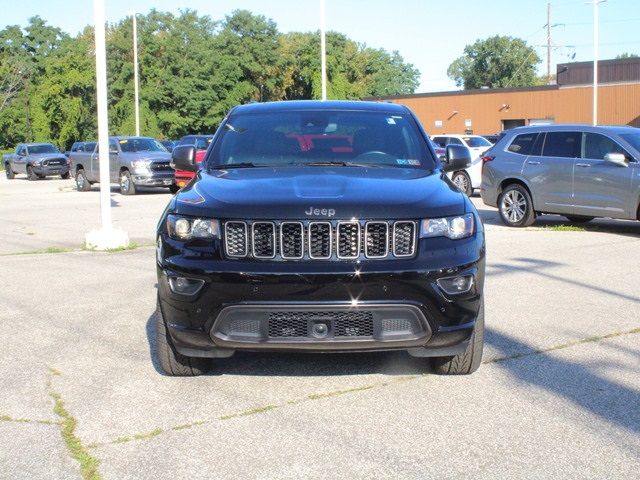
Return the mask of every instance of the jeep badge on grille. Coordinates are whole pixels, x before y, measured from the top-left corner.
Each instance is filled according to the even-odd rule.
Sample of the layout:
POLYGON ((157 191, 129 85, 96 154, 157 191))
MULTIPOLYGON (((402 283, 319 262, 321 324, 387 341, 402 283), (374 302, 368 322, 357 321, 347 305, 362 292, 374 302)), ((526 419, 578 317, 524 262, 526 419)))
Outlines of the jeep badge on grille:
POLYGON ((309 209, 305 211, 305 214, 309 216, 323 216, 331 218, 331 217, 335 216, 335 210, 333 209, 328 209, 324 208, 322 209, 311 207, 309 207, 309 209))

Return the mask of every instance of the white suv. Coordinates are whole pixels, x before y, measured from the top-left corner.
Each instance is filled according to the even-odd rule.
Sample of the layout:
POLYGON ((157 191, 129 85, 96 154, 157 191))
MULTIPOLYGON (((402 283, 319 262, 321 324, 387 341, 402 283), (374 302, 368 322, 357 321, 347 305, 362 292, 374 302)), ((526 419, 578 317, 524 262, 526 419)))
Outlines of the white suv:
POLYGON ((447 145, 462 145, 468 148, 471 152, 472 163, 466 170, 455 171, 448 174, 454 183, 462 191, 471 197, 474 189, 480 188, 481 182, 481 172, 482 164, 481 157, 493 144, 481 136, 477 135, 434 135, 430 138, 440 147, 445 149, 447 145))

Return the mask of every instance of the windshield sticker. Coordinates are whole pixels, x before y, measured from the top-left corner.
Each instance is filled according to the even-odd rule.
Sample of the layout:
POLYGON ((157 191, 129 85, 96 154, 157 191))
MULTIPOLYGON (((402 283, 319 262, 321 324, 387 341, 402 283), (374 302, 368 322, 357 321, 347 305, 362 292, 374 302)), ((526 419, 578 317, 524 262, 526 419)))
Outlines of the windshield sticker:
POLYGON ((120 145, 121 144, 125 144, 128 143, 128 140, 126 139, 123 139, 119 140, 120 145))
POLYGON ((396 163, 399 165, 403 165, 420 166, 420 161, 415 159, 396 159, 396 163))
POLYGON ((392 117, 387 117, 386 119, 387 123, 391 125, 395 125, 396 123, 394 118, 392 117))

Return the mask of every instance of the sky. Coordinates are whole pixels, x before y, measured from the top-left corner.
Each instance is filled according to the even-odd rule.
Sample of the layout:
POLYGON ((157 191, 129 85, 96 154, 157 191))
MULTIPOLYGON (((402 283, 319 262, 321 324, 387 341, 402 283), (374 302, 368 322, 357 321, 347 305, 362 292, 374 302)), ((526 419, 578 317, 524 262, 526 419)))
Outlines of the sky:
MULTIPOLYGON (((493 35, 508 35, 522 38, 535 48, 542 60, 539 69, 540 74, 546 74, 546 46, 547 0, 326 0, 326 29, 344 33, 350 38, 371 47, 399 51, 402 56, 421 71, 421 79, 417 92, 447 91, 456 89, 455 83, 446 76, 447 67, 462 54, 466 45, 493 35)), ((115 22, 134 11, 144 13, 152 8, 177 13, 182 9, 191 8, 216 20, 221 20, 235 9, 246 9, 274 20, 280 32, 299 31, 313 31, 319 28, 319 0, 105 0, 108 21, 115 22)), ((556 64, 571 61, 589 61, 593 59, 593 7, 584 0, 551 0, 552 42, 555 46, 551 60, 553 74, 556 64)), ((0 29, 13 24, 24 26, 30 16, 39 15, 49 23, 71 34, 76 34, 93 21, 93 2, 88 0, 9 0, 0 0, 0 29)), ((600 5, 600 59, 613 58, 622 51, 640 54, 640 5, 638 0, 608 0, 600 5)))

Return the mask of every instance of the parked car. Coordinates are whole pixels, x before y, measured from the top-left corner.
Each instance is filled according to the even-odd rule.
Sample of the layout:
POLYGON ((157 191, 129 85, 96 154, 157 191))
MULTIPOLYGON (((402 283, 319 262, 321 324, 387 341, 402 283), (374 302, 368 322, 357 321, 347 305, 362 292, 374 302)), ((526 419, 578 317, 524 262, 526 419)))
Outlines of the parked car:
MULTIPOLYGON (((203 159, 206 151, 214 136, 212 135, 188 135, 183 137, 178 141, 176 146, 190 145, 195 147, 197 151, 196 156, 196 161, 199 162, 203 159)), ((173 194, 180 188, 184 187, 195 175, 193 172, 176 169, 175 172, 175 185, 172 189, 173 194)))
MULTIPOLYGON (((171 155, 160 143, 152 138, 144 137, 110 137, 109 145, 110 181, 120 185, 120 192, 125 195, 134 195, 139 187, 171 187, 174 180, 174 172, 170 165, 171 155)), ((93 183, 99 182, 99 169, 98 144, 93 151, 78 151, 71 154, 71 161, 78 191, 88 191, 93 183)))
POLYGON ((449 144, 445 162, 439 161, 416 117, 403 105, 373 102, 289 101, 241 105, 233 109, 222 123, 200 169, 195 160, 197 149, 192 145, 175 147, 172 160, 178 169, 199 173, 172 200, 158 222, 157 241, 158 303, 155 315, 159 364, 168 375, 195 375, 207 370, 211 358, 229 357, 237 350, 314 351, 335 352, 403 349, 415 356, 432 357, 436 373, 467 374, 478 368, 482 356, 484 323, 483 296, 485 245, 482 223, 470 199, 451 184, 444 171, 463 169, 470 163, 468 148, 449 144))
POLYGON ((172 152, 173 148, 176 146, 177 142, 178 141, 170 140, 160 140, 159 142, 168 150, 166 151, 172 152))
POLYGON ((502 134, 492 134, 488 135, 480 135, 492 144, 495 144, 501 138, 502 134))
POLYGON ((448 145, 462 145, 470 149, 472 157, 471 165, 468 169, 451 172, 450 177, 455 185, 468 195, 471 196, 474 190, 480 188, 481 180, 481 170, 482 164, 481 157, 484 152, 493 145, 483 137, 478 135, 448 135, 435 135, 431 137, 434 142, 442 148, 444 148, 448 145))
POLYGON ((522 127, 509 130, 505 136, 483 156, 483 168, 481 194, 484 203, 498 208, 503 222, 507 225, 517 227, 530 226, 535 220, 537 215, 548 213, 563 215, 573 222, 587 222, 597 217, 640 220, 640 129, 629 127, 604 127, 581 125, 550 125, 535 127, 522 127))
POLYGON ((51 143, 26 143, 17 145, 15 153, 3 155, 3 163, 5 167, 5 174, 8 179, 14 179, 16 174, 26 174, 29 181, 32 180, 42 179, 48 176, 60 175, 63 179, 69 178, 69 158, 51 143))

